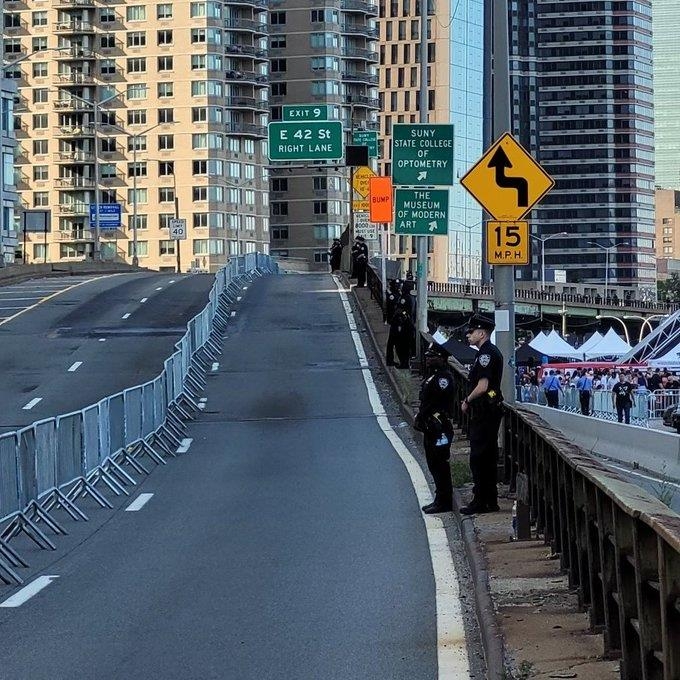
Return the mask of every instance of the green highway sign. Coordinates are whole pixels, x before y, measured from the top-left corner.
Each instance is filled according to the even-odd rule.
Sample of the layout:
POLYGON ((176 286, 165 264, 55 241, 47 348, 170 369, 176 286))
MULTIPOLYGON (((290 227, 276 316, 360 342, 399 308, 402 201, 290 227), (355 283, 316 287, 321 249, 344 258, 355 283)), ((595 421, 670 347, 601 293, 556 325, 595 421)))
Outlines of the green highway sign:
POLYGON ((271 161, 332 160, 343 159, 343 127, 341 121, 329 121, 315 122, 311 121, 298 123, 284 122, 270 122, 268 127, 269 147, 269 157, 271 161))
POLYGON ((449 190, 443 189, 403 189, 397 188, 395 192, 395 234, 422 235, 446 235, 448 231, 449 190))
POLYGON ((353 130, 353 145, 363 145, 368 146, 368 153, 369 157, 377 158, 379 154, 378 151, 378 132, 369 130, 353 130))
POLYGON ((392 176, 394 185, 421 186, 450 186, 454 184, 453 157, 454 130, 453 125, 441 124, 395 124, 393 128, 392 151, 392 176))
POLYGON ((283 105, 282 110, 282 117, 283 121, 298 121, 315 120, 317 121, 328 120, 329 116, 329 106, 325 104, 300 104, 296 105, 283 105))

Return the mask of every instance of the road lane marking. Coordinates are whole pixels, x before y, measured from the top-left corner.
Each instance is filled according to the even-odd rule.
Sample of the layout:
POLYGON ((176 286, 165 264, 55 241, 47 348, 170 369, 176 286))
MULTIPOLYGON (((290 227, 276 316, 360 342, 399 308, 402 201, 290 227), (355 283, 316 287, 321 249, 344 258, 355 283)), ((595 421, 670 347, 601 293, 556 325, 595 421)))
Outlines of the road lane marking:
POLYGON ((125 319, 126 319, 130 317, 131 315, 131 313, 127 313, 125 314, 120 318, 125 319))
POLYGON ((54 291, 56 292, 49 291, 51 294, 39 300, 35 303, 0 321, 0 326, 8 323, 19 316, 52 299, 73 289, 91 282, 114 276, 120 276, 120 274, 110 274, 78 282, 67 287, 54 291))
POLYGON ((81 366, 83 362, 81 361, 76 361, 69 367, 68 372, 73 372, 77 371, 80 366, 81 366))
POLYGON ((233 310, 230 314, 231 318, 232 317, 236 316, 236 312, 234 311, 233 310))
POLYGON ((157 286, 156 291, 159 291, 163 289, 163 287, 158 287, 157 286))
POLYGON ((193 439, 191 438, 184 438, 181 443, 179 447, 177 448, 176 453, 186 453, 189 449, 190 448, 193 441, 193 439))
MULTIPOLYGON (((444 524, 440 517, 422 514, 427 534, 435 583, 438 674, 439 680, 463 680, 470 677, 470 671, 465 630, 457 574, 444 524)), ((409 475, 417 497, 418 505, 422 506, 432 501, 432 494, 421 467, 391 426, 374 382, 346 293, 339 280, 334 277, 348 322, 371 406, 379 426, 402 461, 409 475)))
POLYGON ((135 512, 141 510, 146 504, 152 498, 154 494, 152 493, 140 493, 138 497, 124 510, 127 512, 135 512))
POLYGON ((654 482, 664 484, 675 487, 676 489, 680 489, 680 484, 668 479, 664 479, 644 474, 629 468, 605 462, 607 466, 630 475, 642 478, 654 482))
POLYGON ((219 362, 213 362, 211 368, 211 372, 216 372, 219 368, 219 362))
POLYGON ((12 608, 19 607, 42 590, 59 577, 58 575, 45 575, 37 578, 29 584, 1 603, 0 607, 7 608, 12 608))
POLYGON ((241 296, 237 296, 237 302, 241 301, 242 297, 241 296))
POLYGON ((35 397, 37 398, 34 398, 26 404, 23 408, 23 410, 30 410, 41 401, 43 399, 39 397, 35 397))
POLYGON ((148 297, 145 297, 140 300, 140 303, 146 303, 148 301, 148 297))
POLYGON ((104 338, 99 338, 98 341, 100 342, 104 342, 107 340, 104 338))
MULTIPOLYGON (((40 299, 41 295, 36 295, 34 296, 26 297, 8 298, 0 297, 0 302, 11 302, 24 301, 40 299)), ((0 295, 7 294, 0 291, 0 295)))
POLYGON ((173 280, 170 280, 169 283, 171 284, 175 283, 175 282, 174 278, 173 280))
POLYGON ((0 306, 0 309, 3 310, 20 310, 25 308, 25 306, 0 306))

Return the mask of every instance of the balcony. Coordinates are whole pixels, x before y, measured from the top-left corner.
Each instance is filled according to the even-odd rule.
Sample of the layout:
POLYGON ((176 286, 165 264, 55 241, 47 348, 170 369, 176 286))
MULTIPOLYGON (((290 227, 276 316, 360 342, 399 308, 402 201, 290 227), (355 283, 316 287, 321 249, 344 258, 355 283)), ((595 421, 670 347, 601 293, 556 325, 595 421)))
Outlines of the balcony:
POLYGON ((225 0, 225 4, 228 6, 248 6, 254 8, 255 11, 266 11, 269 7, 269 0, 225 0))
POLYGON ((233 122, 225 124, 225 132, 228 134, 260 138, 267 138, 267 127, 246 123, 233 122))
POLYGON ((224 76, 224 81, 230 83, 235 82, 247 84, 252 84, 258 87, 268 87, 269 83, 269 76, 250 71, 241 71, 227 70, 224 76))
POLYGON ((88 21, 78 20, 73 20, 73 21, 57 23, 54 28, 55 33, 60 34, 67 34, 94 33, 94 27, 92 23, 88 21))
POLYGON ((66 84, 71 85, 94 85, 95 83, 94 75, 90 73, 72 72, 70 73, 61 73, 57 75, 57 84, 62 85, 66 84))
POLYGON ((365 24, 358 23, 354 24, 346 23, 341 25, 341 33, 353 35, 362 35, 370 38, 377 39, 379 36, 379 32, 377 28, 372 28, 365 24))
POLYGON ((253 97, 240 96, 225 97, 225 104, 228 108, 241 109, 252 109, 257 111, 266 112, 269 108, 269 103, 266 101, 258 100, 253 97))
POLYGON ((366 83, 373 85, 377 85, 379 81, 378 75, 372 74, 365 72, 344 71, 342 74, 342 81, 366 83))
POLYGON ((260 35, 269 35, 268 25, 250 19, 238 17, 229 17, 224 19, 224 28, 235 30, 235 31, 252 33, 260 35))
POLYGON ((89 216, 89 204, 80 202, 77 203, 61 204, 58 205, 58 210, 60 214, 64 215, 85 216, 89 216))
POLYGON ((75 150, 73 151, 62 151, 54 154, 53 157, 56 163, 76 164, 81 163, 94 163, 94 154, 91 152, 79 150, 75 150))
POLYGON ((378 52, 361 48, 345 47, 342 53, 344 57, 351 59, 368 61, 377 63, 379 58, 378 52))
POLYGON ((55 137, 56 136, 60 138, 73 137, 78 137, 76 138, 94 136, 94 132, 92 127, 88 125, 61 125, 54 128, 55 137))
POLYGON ((78 229, 76 230, 62 230, 57 232, 59 241, 84 242, 93 241, 93 232, 89 230, 82 230, 78 229))
POLYGON ((97 59, 97 55, 92 49, 79 46, 74 46, 70 47, 63 47, 56 50, 55 57, 60 60, 93 60, 97 59))
POLYGON ((371 98, 367 96, 363 95, 359 95, 352 93, 348 93, 347 98, 349 102, 350 96, 352 105, 356 106, 372 108, 379 108, 379 99, 375 98, 371 98))
POLYGON ((53 0, 52 6, 55 8, 61 8, 65 9, 72 8, 87 8, 96 6, 94 0, 53 0))
POLYGON ((75 176, 73 177, 60 177, 55 180, 55 186, 59 189, 91 189, 95 187, 95 183, 93 179, 89 178, 75 176))
POLYGON ((69 110, 72 111, 92 111, 93 106, 82 101, 72 98, 68 99, 59 99, 54 102, 54 109, 61 111, 69 110))
POLYGON ((252 57, 255 59, 266 61, 268 60, 268 50, 263 48, 256 47, 252 45, 229 44, 225 46, 225 52, 227 56, 237 56, 252 57))
POLYGON ((361 0, 341 0, 341 9, 347 12, 357 12, 377 16, 379 12, 378 5, 369 2, 365 2, 361 0))

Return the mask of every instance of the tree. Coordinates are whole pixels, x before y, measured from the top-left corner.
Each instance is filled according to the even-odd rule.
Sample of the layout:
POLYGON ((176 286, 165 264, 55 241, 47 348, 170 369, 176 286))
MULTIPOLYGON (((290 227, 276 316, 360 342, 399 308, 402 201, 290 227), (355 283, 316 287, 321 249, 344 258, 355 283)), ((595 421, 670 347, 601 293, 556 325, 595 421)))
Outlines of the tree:
POLYGON ((662 281, 658 281, 657 284, 658 298, 663 301, 674 302, 680 302, 680 276, 676 271, 667 279, 662 281))

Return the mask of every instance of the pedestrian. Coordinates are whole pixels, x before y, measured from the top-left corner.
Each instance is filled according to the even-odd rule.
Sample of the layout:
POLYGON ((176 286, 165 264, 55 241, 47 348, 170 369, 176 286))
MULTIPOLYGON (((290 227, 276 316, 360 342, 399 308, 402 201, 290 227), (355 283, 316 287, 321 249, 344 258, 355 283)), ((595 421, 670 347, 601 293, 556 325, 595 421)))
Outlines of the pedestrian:
POLYGON ((426 462, 435 484, 435 495, 433 503, 423 506, 422 511, 427 514, 450 512, 453 507, 453 492, 449 461, 451 444, 453 437, 453 427, 451 422, 454 386, 454 376, 448 364, 448 352, 431 337, 425 335, 432 342, 425 354, 428 377, 423 381, 420 392, 420 403, 414 426, 416 430, 423 431, 426 462))
POLYGON ((503 414, 502 403, 501 381, 503 369, 503 357, 497 347, 491 343, 490 336, 495 326, 493 321, 475 313, 470 319, 466 333, 467 340, 470 345, 479 348, 469 376, 471 390, 462 403, 461 409, 463 413, 470 412, 469 436, 470 446, 470 466, 474 484, 472 501, 460 510, 463 515, 499 511, 497 500, 497 479, 498 433, 503 414))
POLYGON ((582 415, 590 415, 590 403, 593 386, 593 382, 592 373, 584 371, 577 381, 576 387, 579 392, 579 397, 581 412, 582 415))
POLYGON ((329 252, 330 263, 330 267, 331 273, 340 270, 341 264, 341 260, 343 247, 339 239, 335 238, 329 252))
POLYGON ((357 287, 365 287, 366 283, 366 273, 368 262, 368 249, 365 243, 365 239, 359 235, 356 239, 357 247, 355 261, 355 270, 357 281, 357 287))
POLYGON ((388 339, 386 353, 386 365, 395 365, 394 356, 395 349, 399 368, 404 369, 410 368, 410 360, 415 328, 411 319, 407 311, 399 305, 392 318, 388 339))
POLYGON ((630 425, 630 407, 635 405, 634 394, 634 386, 630 383, 626 374, 620 373, 620 379, 612 389, 612 402, 617 412, 617 418, 619 423, 624 422, 630 425))
POLYGON ((559 393, 563 391, 560 382, 553 369, 552 368, 544 379, 543 387, 548 407, 559 408, 559 393))

